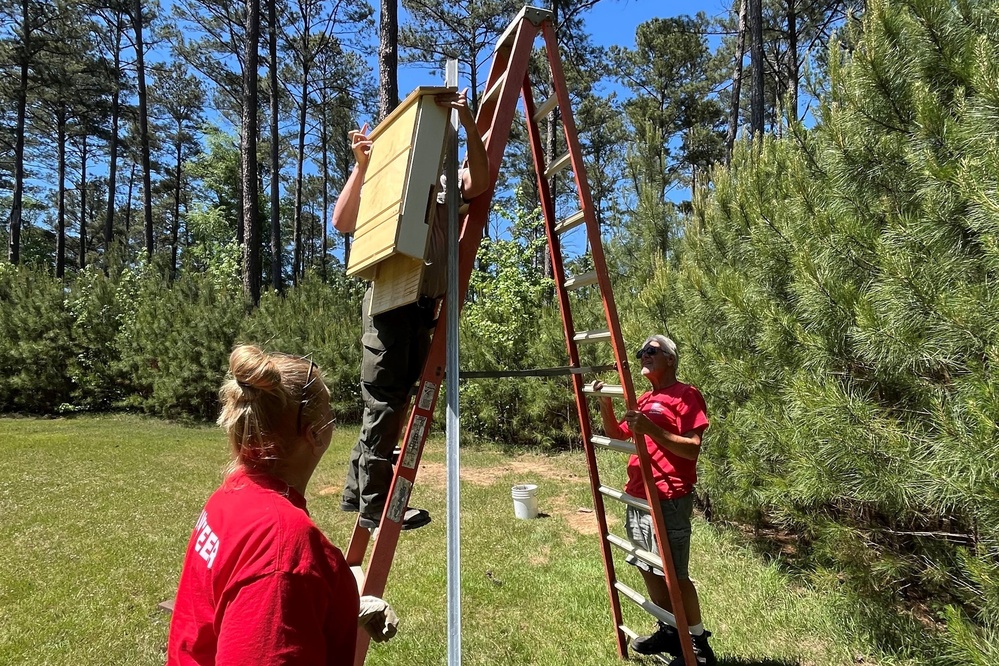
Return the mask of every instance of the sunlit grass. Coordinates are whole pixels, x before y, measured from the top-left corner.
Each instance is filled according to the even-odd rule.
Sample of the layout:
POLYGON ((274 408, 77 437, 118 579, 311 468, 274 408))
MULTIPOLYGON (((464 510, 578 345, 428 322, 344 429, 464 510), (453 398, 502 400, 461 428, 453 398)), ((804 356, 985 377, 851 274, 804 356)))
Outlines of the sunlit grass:
MULTIPOLYGON (((173 596, 185 545, 204 500, 219 483, 228 452, 217 428, 181 426, 128 415, 51 420, 0 419, 0 517, 0 664, 162 664, 169 618, 156 604, 173 596)), ((463 664, 612 664, 618 661, 593 515, 585 464, 580 454, 508 456, 496 449, 462 450, 462 556, 463 664), (509 487, 523 481, 539 484, 539 509, 548 516, 532 521, 515 520, 509 487)), ((896 664, 862 643, 839 596, 800 587, 740 545, 737 538, 698 521, 695 526, 692 565, 716 651, 728 666, 757 664, 846 665, 862 655, 866 663, 896 664)), ((446 662, 445 480, 443 442, 435 438, 428 443, 411 504, 429 509, 435 520, 426 528, 402 534, 385 595, 402 617, 401 633, 388 644, 371 646, 369 664, 442 664, 446 662)), ((346 461, 357 430, 343 426, 309 487, 308 500, 313 517, 337 545, 345 549, 354 520, 338 508, 346 461)), ((621 485, 623 457, 600 458, 606 484, 621 485)), ((625 601, 626 623, 639 631, 651 626, 649 618, 625 601)), ((640 590, 640 580, 622 564, 621 579, 640 590)), ((620 512, 615 508, 610 522, 620 530, 620 512)))

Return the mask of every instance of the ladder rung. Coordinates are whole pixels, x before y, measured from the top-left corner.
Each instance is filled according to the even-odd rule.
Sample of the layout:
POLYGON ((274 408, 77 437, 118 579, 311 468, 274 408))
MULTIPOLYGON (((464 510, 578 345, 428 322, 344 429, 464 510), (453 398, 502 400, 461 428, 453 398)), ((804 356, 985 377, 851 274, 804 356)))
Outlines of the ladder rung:
POLYGON ((656 618, 674 627, 676 626, 676 621, 673 614, 652 603, 635 590, 620 582, 616 581, 613 586, 626 597, 638 605, 651 615, 656 618))
POLYGON ((568 278, 563 285, 566 289, 571 290, 579 289, 597 283, 598 279, 598 275, 596 271, 589 271, 589 272, 568 278))
POLYGON ((494 101, 499 95, 502 90, 507 78, 508 70, 499 77, 492 87, 487 90, 479 101, 479 105, 480 109, 494 101))
POLYGON ((551 96, 550 96, 537 108, 533 117, 534 122, 537 123, 548 116, 557 105, 557 94, 553 92, 551 96))
POLYGON ((611 337, 611 334, 609 330, 595 330, 593 331, 580 331, 576 333, 573 339, 578 343, 610 341, 611 337))
POLYGON ((632 507, 649 512, 649 506, 646 500, 635 497, 627 494, 622 491, 606 486, 600 486, 599 491, 603 495, 619 501, 632 507))
POLYGON ((590 374, 610 371, 616 369, 616 365, 612 364, 605 364, 607 365, 593 366, 586 366, 575 368, 570 368, 570 374, 576 375, 577 374, 590 374))
POLYGON ((555 232, 559 234, 564 233, 580 225, 585 220, 584 211, 580 210, 569 217, 557 223, 555 227, 555 232))
POLYGON ((594 391, 590 385, 584 385, 583 390, 584 394, 590 394, 598 396, 613 397, 624 397, 624 392, 623 387, 619 385, 605 385, 598 391, 594 391))
POLYGON ((656 554, 646 550, 636 547, 625 539, 613 534, 607 534, 606 537, 609 542, 627 553, 636 557, 647 564, 656 568, 662 571, 662 559, 656 554))
POLYGON ((482 133, 481 135, 481 139, 483 143, 484 147, 488 145, 488 139, 491 133, 491 128, 482 133))
POLYGON ((544 173, 545 178, 549 179, 569 166, 571 157, 570 153, 567 151, 547 167, 544 173))
POLYGON ((359 591, 363 589, 363 585, 365 578, 365 574, 361 566, 355 566, 350 567, 351 572, 353 575, 357 584, 357 587, 359 591))
POLYGON ((625 440, 615 439, 603 436, 592 436, 590 441, 593 445, 623 453, 632 454, 636 454, 636 448, 633 442, 629 440, 625 440))

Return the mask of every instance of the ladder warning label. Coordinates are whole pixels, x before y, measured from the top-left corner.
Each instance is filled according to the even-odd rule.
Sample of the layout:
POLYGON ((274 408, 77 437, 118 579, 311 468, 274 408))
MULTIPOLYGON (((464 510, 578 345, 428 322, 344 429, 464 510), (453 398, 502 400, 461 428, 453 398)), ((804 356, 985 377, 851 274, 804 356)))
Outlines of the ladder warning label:
POLYGON ((403 467, 411 469, 415 468, 420 448, 420 444, 427 424, 427 417, 417 415, 414 417, 410 434, 406 444, 406 454, 402 461, 403 467))
POLYGON ((412 484, 409 480, 399 477, 396 481, 395 491, 389 503, 387 515, 389 519, 394 522, 401 522, 404 516, 408 501, 411 492, 412 484))
POLYGON ((437 388, 436 384, 426 381, 422 386, 418 403, 418 407, 423 410, 430 410, 432 405, 437 388))

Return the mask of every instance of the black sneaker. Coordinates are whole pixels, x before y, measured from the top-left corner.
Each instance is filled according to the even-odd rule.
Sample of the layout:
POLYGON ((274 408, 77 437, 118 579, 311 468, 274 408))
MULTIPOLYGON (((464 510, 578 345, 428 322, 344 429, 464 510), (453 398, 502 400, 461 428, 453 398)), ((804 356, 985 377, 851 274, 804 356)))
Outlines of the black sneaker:
POLYGON ((660 621, 655 631, 649 635, 637 637, 631 641, 630 645, 632 650, 638 654, 647 655, 666 653, 673 655, 681 655, 681 648, 679 635, 676 629, 672 626, 660 621))
MULTIPOLYGON (((425 526, 431 522, 430 514, 426 510, 413 508, 407 508, 401 527, 402 530, 410 530, 425 526)), ((358 525, 366 529, 373 530, 379 527, 380 521, 380 515, 374 519, 362 515, 358 519, 358 525)))
MULTIPOLYGON (((696 661, 696 666, 716 666, 717 660, 714 653, 707 640, 711 634, 707 630, 703 634, 696 636, 692 636, 692 645, 696 661)), ((670 662, 669 666, 687 666, 681 652, 670 662)))
POLYGON ((344 500, 342 500, 340 506, 340 510, 343 512, 347 512, 356 513, 359 511, 359 507, 357 503, 344 500))

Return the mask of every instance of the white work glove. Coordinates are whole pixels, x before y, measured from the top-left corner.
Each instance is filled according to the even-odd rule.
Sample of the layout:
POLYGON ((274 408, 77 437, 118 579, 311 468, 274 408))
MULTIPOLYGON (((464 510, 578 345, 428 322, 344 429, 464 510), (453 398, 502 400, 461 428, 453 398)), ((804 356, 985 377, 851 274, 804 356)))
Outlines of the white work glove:
POLYGON ((396 636, 399 618, 389 604, 379 597, 367 595, 360 598, 360 607, 358 619, 359 626, 363 627, 370 637, 376 642, 384 642, 396 636))

